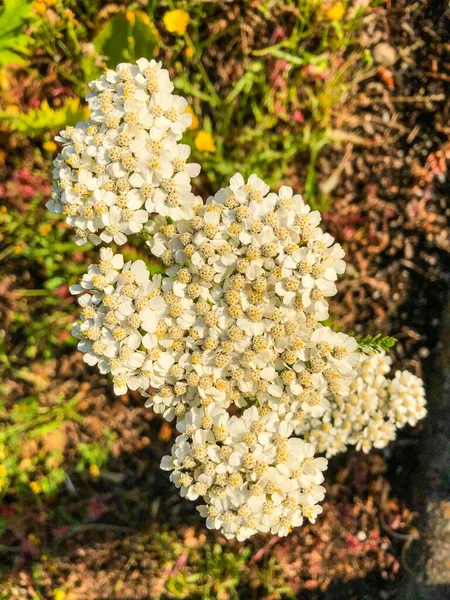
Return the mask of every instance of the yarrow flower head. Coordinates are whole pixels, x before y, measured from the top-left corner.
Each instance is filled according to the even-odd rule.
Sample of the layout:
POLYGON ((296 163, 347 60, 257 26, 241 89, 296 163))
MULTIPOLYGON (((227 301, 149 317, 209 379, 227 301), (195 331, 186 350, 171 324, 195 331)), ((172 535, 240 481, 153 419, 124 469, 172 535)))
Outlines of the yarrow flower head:
POLYGON ((225 537, 243 540, 258 532, 287 535, 293 527, 300 526, 305 518, 313 523, 322 510, 318 503, 324 498, 323 474, 328 462, 323 458, 314 458, 314 447, 300 439, 291 436, 293 429, 287 422, 280 422, 277 412, 261 410, 255 406, 245 409, 241 417, 230 416, 226 410, 215 405, 204 408, 192 408, 177 427, 184 432, 176 439, 171 455, 163 458, 161 468, 172 471, 171 480, 180 490, 181 495, 191 500, 201 499, 204 503, 198 506, 199 513, 206 518, 208 527, 221 530, 225 537))
POLYGON ((192 300, 191 309, 196 319, 186 339, 187 349, 193 348, 198 359, 197 374, 213 376, 215 398, 226 406, 236 402, 242 405, 257 402, 278 410, 294 419, 297 410, 312 411, 319 416, 326 406, 325 395, 329 389, 345 391, 347 375, 357 361, 356 342, 343 334, 336 334, 319 323, 328 317, 327 299, 336 293, 335 279, 345 268, 342 248, 318 227, 321 215, 304 204, 300 196, 294 195, 291 188, 283 187, 278 194, 269 194, 269 187, 254 175, 247 182, 237 174, 226 187, 199 207, 195 218, 174 225, 157 218, 147 229, 152 235, 149 248, 167 265, 167 273, 173 280, 173 293, 178 300, 192 300))
POLYGON ((345 396, 337 395, 330 399, 329 406, 320 419, 305 421, 297 428, 296 433, 303 436, 317 448, 318 452, 325 453, 328 458, 346 450, 348 446, 354 446, 367 454, 372 448, 383 448, 395 439, 398 430, 408 424, 413 426, 426 415, 424 382, 418 377, 407 371, 396 371, 393 380, 385 376, 390 372, 391 360, 386 354, 361 355, 349 393, 345 396))
POLYGON ((152 237, 149 244, 153 253, 166 264, 168 278, 149 277, 141 261, 125 264, 119 274, 115 268, 119 259, 112 256, 92 268, 75 292, 88 290, 90 295, 80 297, 83 305, 82 322, 73 330, 80 339, 80 349, 87 352, 86 361, 100 362, 103 372, 113 371, 117 390, 138 389, 146 396, 150 386, 158 392, 151 394, 147 404, 170 419, 193 406, 207 406, 214 403, 226 408, 258 404, 295 424, 306 414, 319 418, 328 406, 327 394, 347 391, 352 366, 358 361, 355 340, 320 324, 328 315, 328 305, 325 299, 336 292, 334 281, 344 267, 342 249, 317 226, 321 216, 313 212, 287 187, 278 194, 268 194, 268 187, 255 176, 246 183, 237 175, 228 187, 199 207, 192 219, 174 224, 159 216, 147 229, 152 237), (90 338, 94 335, 104 342, 93 345, 90 338), (126 361, 119 358, 124 353, 130 355, 126 361))
MULTIPOLYGON (((183 497, 200 502, 198 509, 208 527, 219 530, 228 538, 246 539, 257 532, 286 535, 306 519, 313 522, 320 513, 326 458, 315 457, 316 451, 330 456, 352 445, 364 451, 385 446, 403 425, 413 425, 426 414, 423 381, 408 372, 397 372, 392 380, 386 378, 391 362, 386 355, 360 356, 356 339, 322 324, 329 317, 329 300, 337 293, 336 280, 345 270, 344 249, 319 227, 321 217, 286 185, 274 194, 260 177, 236 175, 204 204, 191 193, 191 178, 197 176, 200 166, 188 163, 190 148, 178 142, 191 121, 185 100, 172 94, 173 86, 161 64, 141 58, 136 65, 122 64, 91 84, 89 120, 61 133, 62 151, 55 161, 55 183, 48 209, 66 214, 68 223, 76 227, 77 241, 123 245, 131 234, 145 233, 150 252, 164 264, 165 274, 151 275, 144 260, 128 261, 108 247, 100 249, 100 263, 92 265, 71 292, 78 295, 82 316, 72 329, 86 363, 112 375, 115 394, 138 390, 155 412, 174 422, 180 434, 162 464, 183 497)), ((202 142, 204 151, 214 151, 212 140, 202 142)))
POLYGON ((50 200, 47 205, 51 211, 65 214, 67 222, 76 229, 76 240, 79 245, 87 242, 125 244, 129 235, 141 232, 153 212, 174 219, 192 218, 195 207, 201 201, 191 193, 191 178, 199 175, 200 165, 188 162, 190 151, 189 146, 178 143, 183 133, 191 123, 192 117, 187 111, 187 103, 184 98, 172 94, 173 88, 167 70, 161 68, 161 63, 143 58, 134 65, 122 63, 114 71, 109 70, 100 78, 90 83, 91 92, 86 97, 92 114, 86 123, 79 123, 74 127, 67 127, 56 139, 64 145, 62 151, 54 161, 54 183, 50 200))

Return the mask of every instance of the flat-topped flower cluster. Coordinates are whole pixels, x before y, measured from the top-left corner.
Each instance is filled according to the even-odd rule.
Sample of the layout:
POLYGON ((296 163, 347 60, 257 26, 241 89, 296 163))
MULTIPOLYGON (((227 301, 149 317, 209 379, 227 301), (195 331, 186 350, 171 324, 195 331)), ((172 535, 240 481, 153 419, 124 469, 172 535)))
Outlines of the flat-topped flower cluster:
POLYGON ((413 422, 415 411, 424 412, 419 380, 401 373, 390 383, 378 381, 388 357, 361 362, 356 339, 322 325, 329 315, 328 300, 337 293, 335 282, 345 269, 343 249, 319 227, 321 216, 285 185, 276 194, 255 174, 246 181, 239 173, 204 204, 191 193, 190 178, 198 174, 199 165, 188 165, 189 148, 178 143, 190 120, 184 99, 172 95, 173 86, 160 64, 142 59, 135 65, 122 64, 92 83, 88 100, 92 115, 87 123, 68 129, 58 138, 65 146, 55 161, 55 183, 49 209, 67 213, 67 221, 76 228, 78 242, 125 244, 128 234, 145 232, 151 254, 161 260, 165 273, 152 276, 143 260, 125 262, 123 255, 102 247, 99 264, 91 265, 79 284, 70 289, 80 297, 81 319, 72 329, 87 363, 112 376, 116 395, 137 389, 146 399, 146 405, 175 423, 180 434, 162 465, 184 497, 201 502, 198 508, 211 528, 220 529, 226 537, 243 540, 260 531, 285 535, 306 518, 313 522, 320 513, 326 458, 315 458, 316 444, 330 455, 352 443, 365 450, 391 439, 398 422, 413 422), (304 434, 305 440, 294 437, 295 432, 304 434))
POLYGON ((183 433, 176 439, 171 456, 163 457, 161 468, 172 471, 171 479, 180 490, 182 496, 192 500, 201 499, 204 503, 198 507, 200 514, 205 517, 208 528, 220 529, 227 538, 235 537, 239 540, 243 540, 258 532, 285 535, 294 527, 301 525, 305 517, 313 523, 322 510, 318 503, 324 498, 323 473, 327 465, 327 459, 314 457, 314 446, 293 436, 293 424, 279 418, 276 411, 253 406, 244 410, 240 417, 230 415, 224 408, 214 404, 206 408, 192 408, 176 426, 183 433))
POLYGON ((127 236, 141 231, 153 213, 177 219, 193 217, 193 207, 201 201, 191 193, 191 178, 199 174, 201 165, 186 162, 190 154, 189 146, 178 143, 193 117, 186 111, 187 103, 184 98, 172 94, 173 86, 167 70, 161 68, 161 63, 142 58, 134 65, 123 63, 114 71, 108 70, 101 78, 90 83, 91 92, 87 97, 91 115, 87 122, 66 129, 55 139, 63 144, 63 149, 54 162, 54 182, 51 197, 47 205, 51 211, 65 214, 67 223, 75 228, 77 244, 90 241, 96 244, 113 242, 122 246, 127 240, 127 236))
POLYGON ((372 447, 383 448, 395 439, 397 430, 407 425, 414 426, 426 415, 426 401, 423 380, 407 371, 396 371, 393 380, 385 376, 390 372, 391 360, 387 355, 381 353, 368 355, 362 354, 350 387, 349 393, 345 395, 337 394, 330 399, 330 404, 320 419, 305 420, 295 431, 315 446, 318 452, 323 453, 328 457, 347 450, 348 446, 354 446, 367 454, 372 447))

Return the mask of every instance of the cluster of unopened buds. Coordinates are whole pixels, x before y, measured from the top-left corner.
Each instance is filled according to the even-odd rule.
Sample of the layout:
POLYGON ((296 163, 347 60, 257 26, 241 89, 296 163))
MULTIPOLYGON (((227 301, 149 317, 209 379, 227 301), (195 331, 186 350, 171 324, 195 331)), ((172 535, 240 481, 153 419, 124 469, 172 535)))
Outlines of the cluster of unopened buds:
POLYGON ((100 249, 100 259, 71 291, 80 295, 81 319, 73 328, 86 362, 112 375, 116 395, 137 389, 147 400, 146 405, 175 423, 180 434, 162 464, 183 496, 200 502, 198 508, 210 528, 219 529, 227 537, 243 540, 260 531, 284 535, 307 519, 313 523, 320 511, 327 459, 315 457, 316 449, 331 455, 352 444, 366 451, 390 441, 399 423, 412 423, 425 414, 422 382, 410 374, 398 373, 392 383, 383 378, 390 361, 386 356, 361 359, 356 339, 321 324, 328 318, 328 299, 337 293, 335 282, 345 269, 343 248, 319 227, 321 216, 285 185, 275 194, 254 174, 247 181, 239 174, 205 203, 191 193, 190 178, 198 174, 200 166, 186 163, 190 147, 177 143, 190 121, 185 100, 171 94, 173 86, 161 64, 141 58, 136 65, 122 64, 91 84, 89 121, 61 133, 62 153, 55 159, 55 182, 49 209, 67 214, 68 223, 76 227, 78 242, 125 244, 129 234, 145 232, 151 255, 160 259, 165 274, 151 275, 144 261, 125 262, 124 257, 108 248, 100 249))

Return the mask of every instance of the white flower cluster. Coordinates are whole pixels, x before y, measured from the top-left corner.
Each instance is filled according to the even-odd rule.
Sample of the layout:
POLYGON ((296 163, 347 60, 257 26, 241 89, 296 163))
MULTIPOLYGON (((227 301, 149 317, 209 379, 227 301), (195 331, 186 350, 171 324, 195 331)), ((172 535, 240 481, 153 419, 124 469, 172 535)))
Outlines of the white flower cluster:
POLYGON ((151 279, 143 261, 126 263, 109 249, 102 249, 100 265, 93 265, 72 292, 81 294, 82 320, 73 327, 87 363, 97 364, 102 373, 112 372, 115 392, 121 394, 132 388, 149 397, 147 404, 169 419, 177 418, 179 429, 189 425, 174 447, 174 459, 164 461, 184 481, 190 481, 188 496, 202 496, 209 515, 217 515, 207 523, 221 528, 225 534, 243 536, 250 530, 284 532, 307 516, 315 519, 322 494, 322 474, 310 469, 314 447, 289 438, 295 428, 306 418, 320 417, 329 405, 328 396, 332 393, 346 393, 358 357, 355 339, 319 324, 328 316, 327 298, 336 293, 335 281, 344 268, 342 248, 318 227, 320 217, 286 186, 275 195, 254 175, 246 182, 237 174, 227 187, 196 209, 194 218, 172 223, 160 216, 149 227, 151 252, 161 257, 167 268, 167 277, 155 276, 151 279), (233 463, 226 467, 225 446, 241 448, 241 455, 233 454, 233 463), (273 512, 247 514, 247 500, 252 496, 251 506, 273 512), (181 465, 178 454, 189 451, 195 454, 181 465), (232 494, 227 480, 238 482, 232 494), (240 417, 231 414, 251 405, 240 417))
MULTIPOLYGON (((234 175, 229 185, 197 208, 195 218, 171 224, 158 217, 147 229, 153 236, 149 244, 153 254, 161 258, 166 266, 169 278, 164 298, 175 321, 165 321, 169 327, 174 324, 181 329, 176 356, 163 337, 160 343, 167 347, 167 354, 174 358, 166 366, 173 370, 173 361, 180 376, 175 383, 171 370, 160 374, 166 383, 186 385, 189 402, 206 406, 213 401, 226 409, 232 404, 242 407, 256 402, 278 412, 279 416, 295 423, 306 414, 320 417, 328 405, 327 393, 345 393, 352 367, 358 361, 355 340, 344 334, 334 332, 319 323, 328 317, 328 298, 336 293, 335 279, 345 268, 342 248, 318 227, 320 214, 312 211, 291 188, 281 187, 279 194, 270 193, 267 185, 253 174, 246 183, 241 175, 234 175)), ((157 394, 154 401, 161 402, 157 394)))
POLYGON ((220 529, 227 538, 235 537, 239 540, 244 540, 258 532, 287 535, 293 527, 301 525, 305 517, 313 523, 322 509, 317 503, 324 499, 323 472, 327 466, 327 459, 314 457, 314 446, 292 436, 294 426, 286 421, 281 421, 275 411, 261 409, 254 406, 243 411, 242 417, 230 416, 224 408, 215 404, 205 408, 192 408, 176 427, 183 433, 176 439, 171 456, 164 457, 161 466, 164 470, 172 470, 171 479, 180 490, 182 496, 194 501, 200 497, 205 503, 198 507, 200 514, 207 519, 207 526, 212 529, 220 529))
POLYGON ((336 294, 335 282, 345 269, 343 249, 318 227, 321 217, 287 186, 274 193, 254 174, 247 181, 239 174, 205 204, 191 193, 191 178, 199 174, 199 165, 187 163, 190 147, 177 143, 190 121, 185 100, 172 94, 173 86, 161 64, 141 58, 136 65, 122 64, 90 84, 92 92, 87 98, 92 115, 87 122, 65 130, 58 139, 65 146, 54 162, 55 182, 48 209, 67 214, 67 222, 76 228, 77 242, 124 244, 131 233, 145 233, 152 253, 165 265, 165 275, 151 276, 144 261, 128 261, 108 248, 101 248, 100 259, 71 291, 79 296, 81 319, 72 329, 86 362, 113 376, 115 394, 137 389, 156 412, 175 422, 180 435, 162 465, 184 497, 202 502, 198 508, 210 528, 219 529, 228 538, 246 539, 258 531, 284 535, 307 519, 313 522, 321 510, 323 473, 328 460, 314 457, 316 448, 330 456, 352 444, 368 452, 371 446, 381 447, 394 437, 396 428, 425 416, 422 381, 410 374, 398 372, 392 381, 385 379, 390 363, 385 355, 360 359, 355 339, 321 324, 328 318, 328 299, 336 294))
POLYGON ((386 377, 390 370, 391 360, 386 354, 373 354, 369 356, 362 355, 356 369, 355 377, 350 386, 350 393, 344 396, 338 395, 331 399, 330 405, 321 418, 305 421, 296 429, 296 433, 303 436, 316 447, 317 451, 329 457, 346 450, 348 446, 354 446, 367 454, 372 447, 383 448, 396 437, 397 430, 408 424, 413 426, 426 415, 426 401, 423 380, 407 371, 396 371, 394 378, 390 379, 386 377))
POLYGON ((56 139, 63 143, 63 149, 54 161, 54 182, 51 197, 47 205, 51 211, 67 215, 67 223, 76 228, 76 243, 82 244, 89 240, 95 244, 115 242, 120 245, 125 244, 128 235, 141 232, 153 212, 176 220, 193 217, 193 207, 201 201, 191 193, 191 179, 200 173, 200 165, 186 162, 191 152, 189 146, 177 143, 191 122, 192 116, 186 112, 187 104, 186 99, 172 94, 173 87, 167 70, 161 68, 161 63, 141 58, 136 65, 120 63, 115 71, 109 70, 100 78, 90 83, 91 92, 87 97, 91 115, 87 121, 65 129, 56 139))
POLYGON ((356 340, 320 324, 319 320, 328 317, 328 306, 325 297, 336 293, 334 281, 343 268, 342 249, 317 227, 320 216, 304 204, 300 196, 293 196, 291 188, 282 188, 280 193, 250 199, 256 189, 268 190, 258 178, 251 178, 246 185, 240 176, 235 176, 231 187, 221 191, 204 206, 200 205, 194 218, 173 224, 159 217, 152 224, 151 249, 167 266, 167 277, 155 276, 151 280, 142 260, 125 266, 120 255, 113 256, 111 250, 101 250, 101 263, 91 267, 79 286, 71 288, 76 294, 87 290, 94 292, 82 296, 82 324, 77 324, 73 332, 81 339, 79 346, 90 365, 98 362, 102 372, 113 372, 116 393, 125 393, 127 388, 140 390, 145 396, 150 385, 158 390, 146 403, 167 418, 181 417, 192 406, 206 407, 214 403, 226 409, 233 405, 240 407, 256 403, 277 412, 280 417, 296 425, 306 416, 320 417, 329 405, 326 395, 346 392, 352 369, 358 360, 356 340))

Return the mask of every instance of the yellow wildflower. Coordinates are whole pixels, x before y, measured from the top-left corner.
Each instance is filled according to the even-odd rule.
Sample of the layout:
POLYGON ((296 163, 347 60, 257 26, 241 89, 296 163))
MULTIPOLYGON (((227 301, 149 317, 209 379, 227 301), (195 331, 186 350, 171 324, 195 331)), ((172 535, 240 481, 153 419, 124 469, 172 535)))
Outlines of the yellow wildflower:
POLYGON ((194 54, 194 48, 191 46, 187 46, 185 50, 185 55, 187 58, 191 58, 194 54))
POLYGON ((48 152, 52 153, 56 151, 57 147, 56 143, 54 141, 50 140, 43 143, 43 149, 48 152))
POLYGON ((4 477, 5 476, 7 472, 6 468, 2 465, 0 465, 0 477, 4 477))
POLYGON ((136 17, 134 12, 130 10, 128 11, 127 11, 125 16, 126 16, 127 21, 132 25, 134 25, 136 20, 136 17))
POLYGON ((340 2, 338 2, 334 4, 327 10, 326 14, 327 18, 333 21, 340 21, 344 15, 345 13, 345 9, 344 5, 340 2))
POLYGON ((98 477, 100 475, 100 471, 97 465, 93 464, 91 464, 89 468, 89 470, 90 474, 94 477, 98 477))
POLYGON ((41 1, 38 1, 34 3, 33 8, 34 12, 40 15, 42 15, 46 12, 47 8, 47 7, 45 3, 41 1))
POLYGON ((166 28, 170 33, 174 33, 180 35, 184 35, 185 32, 190 19, 189 14, 185 11, 181 9, 176 9, 174 10, 168 11, 164 14, 163 19, 164 24, 166 28))
POLYGON ((23 248, 24 247, 20 244, 16 244, 13 248, 14 253, 19 254, 22 252, 23 248))
POLYGON ((47 223, 46 224, 42 224, 39 228, 39 231, 40 235, 44 236, 44 237, 48 235, 48 234, 51 230, 51 225, 47 223))
POLYGON ((197 149, 202 152, 215 152, 216 148, 213 137, 210 133, 203 130, 201 130, 197 135, 194 142, 197 149))
POLYGON ((189 127, 190 130, 194 130, 198 128, 199 124, 199 121, 193 110, 189 105, 184 112, 188 113, 192 115, 192 121, 190 126, 189 127))
POLYGON ((39 494, 41 490, 41 486, 40 486, 39 482, 35 481, 31 481, 29 484, 29 485, 31 489, 35 494, 39 494))
POLYGON ((37 546, 38 545, 40 544, 40 540, 39 537, 32 533, 27 536, 27 537, 31 543, 32 543, 37 546))

